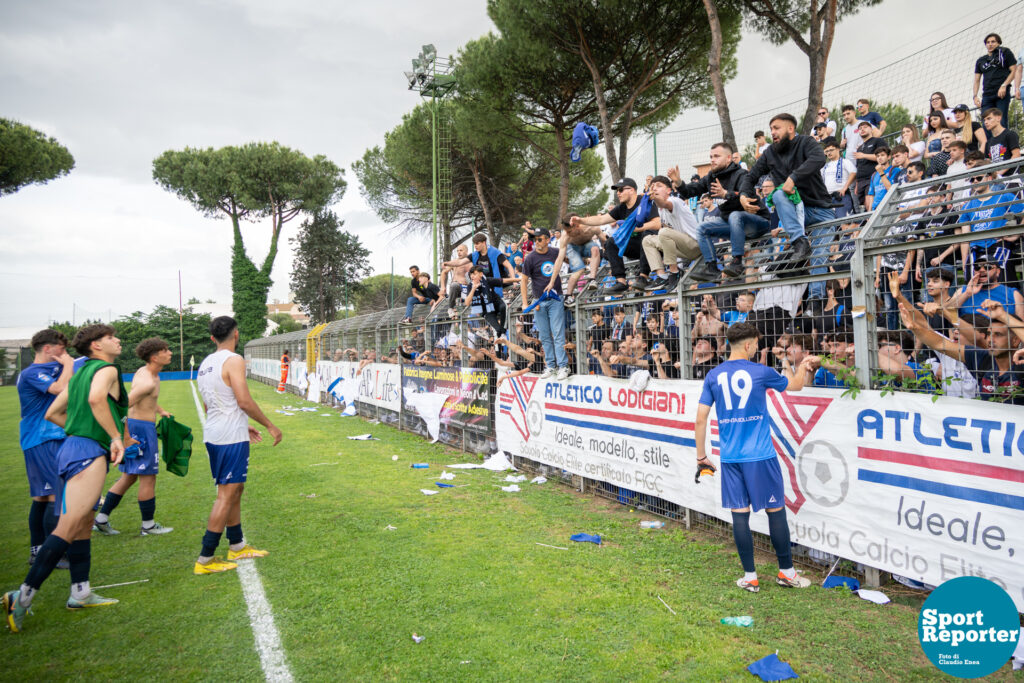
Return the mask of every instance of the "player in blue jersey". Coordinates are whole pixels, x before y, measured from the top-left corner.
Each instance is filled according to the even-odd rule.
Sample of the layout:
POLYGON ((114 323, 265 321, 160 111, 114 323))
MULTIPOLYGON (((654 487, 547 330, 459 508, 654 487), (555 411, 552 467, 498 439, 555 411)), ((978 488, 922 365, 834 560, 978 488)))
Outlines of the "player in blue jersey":
POLYGON ((770 536, 778 558, 779 570, 776 580, 780 586, 804 588, 810 585, 810 581, 796 573, 793 567, 789 531, 785 510, 785 492, 781 469, 770 439, 766 393, 769 388, 778 391, 799 391, 820 360, 814 356, 806 356, 793 374, 788 368, 783 375, 768 367, 751 361, 758 354, 759 332, 752 323, 735 323, 727 332, 731 357, 707 374, 699 404, 695 429, 698 468, 710 466, 705 449, 708 420, 711 406, 715 406, 719 431, 722 486, 722 506, 732 510, 734 538, 745 574, 737 583, 738 587, 758 593, 759 585, 755 568, 753 540, 749 522, 751 510, 765 509, 768 515, 770 536))
POLYGON ((72 375, 73 360, 66 351, 67 339, 62 333, 49 328, 37 332, 30 341, 35 355, 32 364, 23 369, 16 381, 20 404, 20 444, 24 454, 32 501, 29 516, 30 546, 30 565, 34 560, 46 538, 56 525, 57 517, 54 507, 55 495, 59 493, 60 481, 57 471, 57 453, 65 438, 64 430, 45 419, 46 411, 68 383, 72 375))

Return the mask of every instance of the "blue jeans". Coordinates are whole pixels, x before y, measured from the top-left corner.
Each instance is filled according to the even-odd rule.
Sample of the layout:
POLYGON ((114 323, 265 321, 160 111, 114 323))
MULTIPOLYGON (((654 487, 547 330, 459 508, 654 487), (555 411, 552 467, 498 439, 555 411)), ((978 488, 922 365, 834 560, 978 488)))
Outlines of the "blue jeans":
POLYGON ((980 110, 982 112, 989 108, 996 108, 1000 110, 1002 114, 1001 126, 1008 127, 1008 111, 1011 98, 1010 89, 1007 87, 1007 93, 1003 98, 991 97, 983 97, 980 110))
MULTIPOLYGON (((791 203, 784 193, 779 188, 772 197, 780 219, 780 224, 787 233, 791 242, 802 237, 808 238, 812 251, 810 262, 810 274, 819 274, 828 272, 827 263, 830 245, 836 232, 836 226, 816 227, 811 229, 809 235, 805 230, 805 223, 810 225, 835 220, 835 213, 832 208, 812 207, 802 203, 804 218, 800 221, 798 207, 791 203)), ((825 282, 819 281, 808 284, 808 298, 826 298, 825 282)))
POLYGON ((562 301, 558 300, 548 299, 539 304, 534 310, 534 322, 541 340, 545 357, 546 368, 554 368, 556 361, 559 368, 568 367, 568 359, 565 347, 565 309, 562 301))
POLYGON ((406 303, 405 318, 411 318, 413 314, 413 307, 417 305, 429 305, 431 301, 427 300, 421 301, 413 296, 409 296, 406 303))
POLYGON ((735 258, 743 256, 746 240, 756 238, 770 231, 770 221, 755 214, 744 211, 735 211, 729 214, 727 221, 720 218, 713 218, 699 224, 697 232, 700 250, 705 262, 712 263, 716 262, 712 239, 726 236, 730 237, 731 255, 735 258))

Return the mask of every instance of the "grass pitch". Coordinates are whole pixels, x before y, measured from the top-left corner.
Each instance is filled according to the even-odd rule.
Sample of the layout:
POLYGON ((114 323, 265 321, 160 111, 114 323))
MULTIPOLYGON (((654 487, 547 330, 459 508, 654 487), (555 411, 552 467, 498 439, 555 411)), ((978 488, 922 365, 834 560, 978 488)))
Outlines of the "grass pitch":
MULTIPOLYGON (((506 474, 456 469, 455 487, 427 497, 445 464, 474 458, 387 426, 317 413, 276 414, 275 409, 300 401, 252 382, 253 395, 285 433, 281 446, 255 445, 242 505, 246 539, 272 553, 257 564, 295 680, 754 680, 744 667, 776 649, 804 680, 871 681, 937 680, 940 676, 919 650, 915 606, 870 604, 842 589, 787 590, 774 585, 772 558, 759 557, 763 592, 751 595, 733 586, 741 571, 733 546, 671 524, 662 530, 641 530, 639 513, 555 485, 520 484, 522 492, 507 494, 497 486, 506 474), (575 544, 567 538, 578 531, 602 535, 605 545, 575 544), (720 617, 753 615, 753 629, 722 626, 720 617), (343 437, 368 431, 381 441, 350 441, 343 437), (411 462, 430 462, 430 469, 410 469, 411 462), (416 645, 412 632, 426 637, 416 645)), ((0 633, 4 680, 256 680, 263 677, 237 575, 193 576, 191 571, 214 495, 204 450, 198 442, 188 476, 158 475, 156 520, 176 530, 165 536, 141 538, 133 488, 110 519, 120 536, 93 538, 92 585, 146 579, 150 582, 99 591, 122 602, 110 608, 80 613, 66 611, 68 573, 57 570, 40 592, 21 634, 0 633)), ((0 587, 18 587, 28 567, 27 488, 18 440, 18 404, 13 387, 0 389, 0 477, 11 495, 0 511, 0 587)), ((160 403, 199 432, 193 399, 187 382, 166 382, 160 403)), ((993 679, 1022 681, 1005 667, 993 679)))

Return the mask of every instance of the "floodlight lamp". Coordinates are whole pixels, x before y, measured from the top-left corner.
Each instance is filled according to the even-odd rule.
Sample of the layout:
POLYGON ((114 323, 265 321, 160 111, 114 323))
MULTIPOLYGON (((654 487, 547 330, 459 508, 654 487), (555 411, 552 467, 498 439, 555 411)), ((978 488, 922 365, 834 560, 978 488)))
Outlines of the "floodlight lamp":
POLYGON ((437 54, 435 46, 431 44, 422 46, 422 55, 426 64, 432 64, 436 58, 437 54))
POLYGON ((410 86, 411 87, 415 86, 417 78, 413 72, 405 71, 407 72, 403 72, 410 86))

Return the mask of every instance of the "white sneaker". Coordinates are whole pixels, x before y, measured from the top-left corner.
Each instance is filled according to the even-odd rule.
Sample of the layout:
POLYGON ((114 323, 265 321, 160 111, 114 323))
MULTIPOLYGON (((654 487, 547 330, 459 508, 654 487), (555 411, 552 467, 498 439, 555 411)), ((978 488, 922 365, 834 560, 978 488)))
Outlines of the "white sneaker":
POLYGON ((780 569, 776 579, 777 584, 784 587, 795 588, 805 588, 811 586, 811 581, 805 577, 802 576, 799 572, 795 572, 793 577, 791 578, 786 577, 780 569))
POLYGON ((556 375, 554 376, 555 381, 564 381, 570 376, 570 372, 568 367, 563 367, 558 370, 556 375))
POLYGON ((167 534, 173 531, 173 528, 163 526, 156 521, 153 526, 149 528, 143 527, 141 529, 140 535, 142 536, 167 534))
POLYGON ((546 368, 544 372, 540 375, 539 379, 549 379, 555 376, 556 372, 555 368, 546 368))

